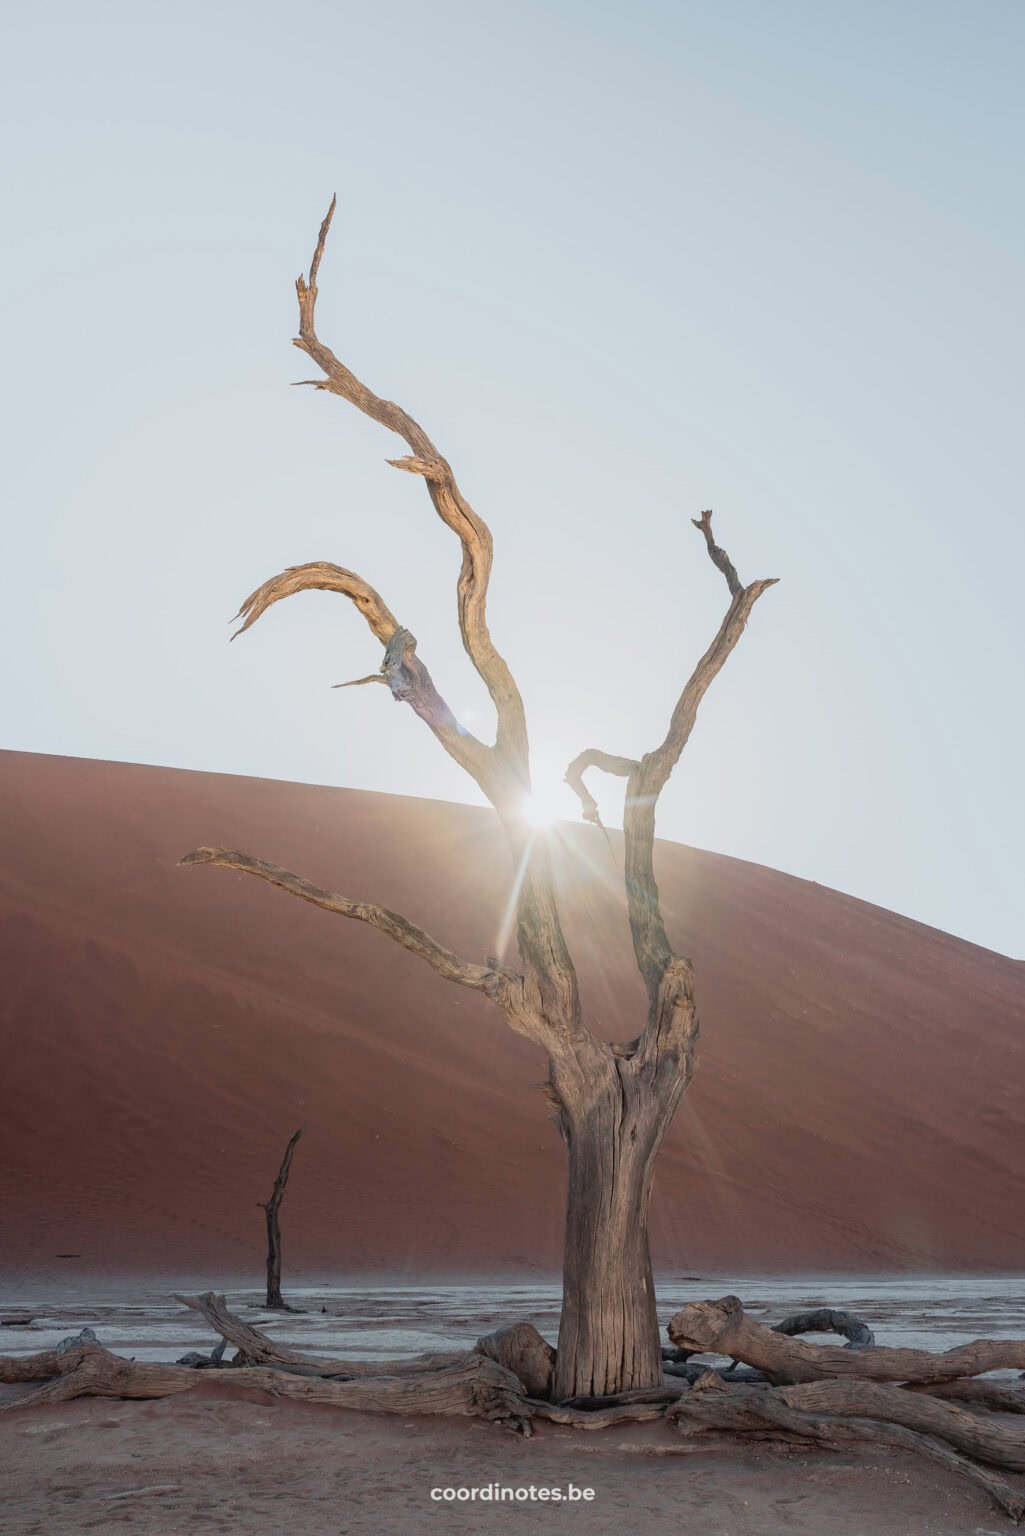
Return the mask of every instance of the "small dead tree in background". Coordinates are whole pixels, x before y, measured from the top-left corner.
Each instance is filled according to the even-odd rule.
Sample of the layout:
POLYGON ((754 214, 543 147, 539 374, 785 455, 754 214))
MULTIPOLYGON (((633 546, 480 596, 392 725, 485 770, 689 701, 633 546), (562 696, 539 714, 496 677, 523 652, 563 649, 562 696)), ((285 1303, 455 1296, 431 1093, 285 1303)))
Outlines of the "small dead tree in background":
POLYGON ((278 1214, 290 1171, 294 1149, 305 1128, 299 1127, 288 1142, 270 1198, 267 1202, 257 1202, 266 1213, 268 1245, 266 1306, 273 1309, 288 1310, 281 1296, 281 1237, 278 1214))
POLYGON ((295 344, 316 363, 324 377, 305 382, 347 401, 406 441, 410 454, 389 463, 423 480, 436 513, 461 541, 462 563, 457 585, 458 622, 464 647, 491 696, 498 720, 495 741, 489 745, 459 724, 417 652, 417 642, 371 586, 354 572, 324 561, 293 567, 263 583, 241 606, 242 633, 280 599, 311 589, 337 591, 354 603, 385 650, 379 672, 358 682, 384 684, 418 715, 453 759, 473 778, 500 816, 517 876, 516 915, 519 969, 488 957, 482 965, 466 961, 398 913, 315 886, 300 876, 244 852, 204 847, 184 856, 183 864, 211 864, 248 872, 328 911, 374 925, 450 981, 487 995, 513 1029, 545 1050, 550 1066, 546 1088, 555 1122, 566 1145, 569 1169, 562 1312, 553 1396, 562 1400, 662 1386, 663 1377, 647 1231, 649 1197, 657 1152, 692 1073, 698 1028, 692 963, 673 949, 664 926, 653 865, 656 804, 689 737, 701 699, 739 640, 755 603, 773 580, 742 584, 732 563, 712 537, 710 511, 695 521, 731 598, 718 632, 683 688, 662 743, 638 760, 590 749, 576 758, 566 773, 589 821, 599 823, 598 808, 583 778, 593 768, 625 778, 625 885, 634 953, 649 996, 647 1017, 622 1044, 602 1042, 588 1029, 558 911, 548 841, 534 833, 526 814, 530 780, 527 726, 520 692, 487 627, 486 601, 492 562, 491 531, 461 494, 451 467, 416 421, 393 402, 377 397, 319 340, 315 327, 317 277, 335 205, 334 199, 319 233, 308 279, 297 280, 300 325, 295 344))

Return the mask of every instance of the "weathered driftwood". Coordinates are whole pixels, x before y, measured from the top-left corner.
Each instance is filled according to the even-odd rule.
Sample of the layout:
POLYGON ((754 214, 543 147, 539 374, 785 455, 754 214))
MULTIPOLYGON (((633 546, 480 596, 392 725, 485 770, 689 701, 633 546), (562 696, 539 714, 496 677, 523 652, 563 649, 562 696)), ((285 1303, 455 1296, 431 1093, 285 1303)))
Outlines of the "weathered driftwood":
POLYGON ((748 1318, 739 1299, 730 1295, 719 1300, 691 1303, 671 1318, 667 1330, 673 1343, 695 1352, 724 1354, 754 1367, 777 1383, 823 1381, 831 1378, 871 1380, 883 1382, 942 1382, 997 1369, 1025 1367, 1025 1341, 980 1340, 943 1352, 878 1347, 859 1349, 812 1344, 800 1339, 787 1337, 748 1318))
MULTIPOLYGON (((948 1442, 897 1423, 864 1416, 850 1416, 793 1405, 792 1394, 805 1388, 772 1388, 727 1384, 714 1372, 709 1372, 665 1413, 683 1435, 706 1431, 763 1432, 768 1428, 828 1445, 840 1445, 848 1442, 867 1443, 916 1453, 965 1478, 986 1491, 1017 1524, 1025 1514, 1025 1496, 998 1475, 955 1450, 948 1442)), ((850 1388, 867 1384, 829 1383, 850 1388)))
MULTIPOLYGON (((264 1335, 229 1312, 222 1297, 211 1292, 197 1297, 177 1297, 187 1306, 200 1312, 218 1334, 238 1348, 237 1360, 225 1368, 205 1359, 205 1376, 229 1387, 255 1386, 274 1395, 371 1411, 410 1414, 470 1414, 503 1421, 523 1431, 530 1425, 524 1388, 515 1374, 489 1355, 476 1350, 458 1354, 422 1356, 417 1360, 387 1363, 325 1361, 277 1347, 264 1335)), ((83 1396, 156 1398, 191 1390, 200 1380, 193 1365, 140 1363, 118 1357, 90 1338, 77 1338, 32 1356, 0 1358, 0 1382, 45 1381, 36 1391, 3 1405, 3 1412, 83 1396)))
POLYGON ((854 1349, 870 1348, 876 1344, 874 1334, 865 1322, 848 1311, 828 1308, 819 1308, 790 1315, 774 1326, 772 1331, 790 1337, 798 1336, 814 1332, 834 1333, 846 1337, 848 1341, 847 1348, 854 1349))
POLYGON ((709 510, 694 520, 712 562, 725 579, 730 601, 718 631, 682 689, 660 744, 637 760, 590 749, 577 757, 566 772, 587 819, 600 825, 597 806, 583 778, 593 768, 626 779, 624 834, 626 899, 635 957, 647 990, 647 1010, 625 1042, 607 1043, 589 1030, 558 908, 549 839, 537 833, 526 814, 531 785, 527 727, 521 692, 489 632, 486 609, 493 554, 491 531, 463 495, 452 468, 421 426, 402 407, 370 390, 317 336, 317 280, 335 205, 333 201, 319 233, 308 277, 298 278, 299 334, 295 342, 322 372, 312 385, 344 400, 405 441, 409 454, 389 463, 422 481, 434 510, 461 544, 461 567, 456 588, 458 625, 465 650, 492 698, 496 717, 495 740, 489 745, 458 721, 418 654, 416 637, 400 624, 379 593, 356 573, 324 560, 284 570, 251 593, 241 607, 242 633, 280 600, 311 589, 335 592, 353 603, 384 650, 377 679, 428 726, 444 750, 471 776, 499 815, 514 868, 516 967, 488 957, 482 964, 466 960, 400 914, 313 884, 302 876, 241 851, 219 847, 195 849, 180 861, 244 871, 328 912, 373 926, 446 978, 488 996, 511 1027, 547 1052, 547 1096, 567 1149, 569 1169, 561 1328, 553 1396, 562 1399, 661 1386, 662 1372, 647 1231, 649 1198, 656 1155, 692 1073, 698 1025, 691 963, 671 947, 662 916, 653 863, 656 804, 689 739, 702 699, 739 642, 756 602, 773 582, 765 578, 743 586, 732 562, 713 538, 709 510))
POLYGON ((287 1182, 296 1145, 306 1127, 299 1127, 287 1144, 271 1196, 267 1202, 258 1202, 265 1211, 268 1243, 266 1304, 268 1308, 286 1310, 286 1304, 282 1301, 281 1286, 281 1234, 278 1214, 287 1182))
POLYGON ((43 1380, 62 1376, 76 1369, 88 1349, 96 1346, 82 1340, 72 1349, 54 1348, 26 1355, 0 1356, 0 1383, 11 1384, 43 1380))
POLYGON ((193 1390, 201 1380, 213 1380, 228 1389, 257 1388, 275 1396, 373 1412, 413 1415, 473 1415, 504 1422, 523 1431, 530 1424, 522 1387, 516 1377, 493 1360, 471 1351, 457 1363, 444 1369, 399 1377, 375 1376, 357 1380, 339 1380, 267 1366, 230 1367, 199 1373, 189 1367, 135 1362, 117 1356, 98 1345, 87 1345, 80 1351, 63 1357, 71 1367, 32 1393, 0 1405, 0 1414, 84 1396, 145 1399, 160 1398, 193 1390))

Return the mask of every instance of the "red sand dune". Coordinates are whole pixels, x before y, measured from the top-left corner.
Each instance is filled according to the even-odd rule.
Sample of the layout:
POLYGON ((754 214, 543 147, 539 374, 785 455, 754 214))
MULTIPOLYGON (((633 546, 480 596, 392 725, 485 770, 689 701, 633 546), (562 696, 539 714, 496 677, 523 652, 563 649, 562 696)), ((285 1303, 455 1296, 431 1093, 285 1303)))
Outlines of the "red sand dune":
MULTIPOLYGON (((533 1083, 545 1076, 544 1058, 477 996, 445 983, 382 936, 226 870, 175 867, 180 854, 202 843, 242 847, 343 892, 398 908, 469 958, 493 950, 509 883, 507 856, 487 810, 337 789, 103 762, 3 752, 0 924, 4 972, 0 1102, 4 1265, 8 1274, 49 1269, 57 1253, 80 1253, 82 1267, 261 1276, 262 1212, 286 1138, 305 1121, 283 1212, 286 1272, 318 1278, 365 1271, 402 1275, 554 1269, 559 1261, 564 1183, 562 1149, 533 1083)), ((913 1269, 1025 1267, 1025 966, 825 888, 743 862, 663 842, 656 855, 670 934, 695 959, 703 1024, 700 1068, 661 1157, 651 1231, 657 1268, 913 1269)), ((593 1027, 612 1038, 637 1034, 644 1002, 630 953, 621 890, 607 846, 591 828, 562 826, 557 833, 568 881, 567 925, 593 1027)))

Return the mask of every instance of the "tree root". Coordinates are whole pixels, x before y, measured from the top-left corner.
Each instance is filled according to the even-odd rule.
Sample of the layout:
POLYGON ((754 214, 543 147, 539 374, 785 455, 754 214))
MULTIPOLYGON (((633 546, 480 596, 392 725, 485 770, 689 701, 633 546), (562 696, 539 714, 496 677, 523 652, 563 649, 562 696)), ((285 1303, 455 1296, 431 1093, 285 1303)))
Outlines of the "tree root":
POLYGON ((526 1405, 533 1416, 542 1418, 561 1425, 592 1430, 607 1428, 617 1424, 660 1420, 666 1417, 666 1401, 615 1405, 596 1409, 582 1409, 566 1405, 528 1399, 526 1405))
POLYGON ((790 1337, 816 1332, 836 1333, 848 1339, 847 1349, 863 1349, 875 1346, 875 1337, 868 1325, 849 1311, 826 1308, 820 1308, 814 1310, 792 1314, 773 1327, 773 1332, 790 1337))

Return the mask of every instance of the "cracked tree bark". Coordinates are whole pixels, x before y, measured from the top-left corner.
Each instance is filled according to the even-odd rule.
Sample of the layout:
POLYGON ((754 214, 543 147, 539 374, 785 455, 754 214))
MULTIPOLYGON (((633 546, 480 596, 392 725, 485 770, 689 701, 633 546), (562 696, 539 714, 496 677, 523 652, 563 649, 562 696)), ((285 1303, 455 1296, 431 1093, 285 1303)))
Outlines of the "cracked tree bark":
POLYGON ((574 965, 560 924, 547 837, 532 830, 525 812, 530 783, 527 724, 519 689, 487 626, 486 605, 493 555, 491 532, 460 491, 451 467, 419 424, 395 403, 377 396, 319 340, 316 330, 317 279, 335 207, 334 199, 318 235, 309 275, 297 279, 300 322, 295 344, 320 368, 322 377, 302 382, 340 397, 404 440, 410 454, 387 462, 422 481, 437 516, 459 538, 462 560, 456 588, 458 624, 464 648, 491 696, 496 716, 495 742, 487 744, 459 723, 417 652, 417 642, 363 577, 325 560, 290 568, 257 587, 239 609, 243 633, 279 600, 310 589, 334 591, 353 603, 384 650, 379 672, 354 682, 382 682, 395 700, 408 705, 485 794, 505 830, 513 872, 519 967, 466 961, 398 913, 313 885, 301 876, 236 849, 198 848, 180 862, 240 869, 328 911, 375 926, 448 980, 486 994, 512 1028, 545 1050, 550 1064, 546 1093, 567 1150, 569 1173, 562 1322, 555 1371, 554 1397, 588 1399, 663 1386, 647 1233, 648 1204, 657 1152, 693 1070, 698 1025, 692 964, 673 949, 665 932, 653 864, 656 804, 689 737, 702 697, 738 642, 754 606, 772 580, 743 585, 732 562, 712 537, 710 510, 693 520, 729 590, 729 607, 714 639, 686 682, 661 745, 637 760, 592 749, 579 755, 566 771, 588 821, 602 824, 583 774, 593 767, 625 778, 625 895, 635 954, 648 994, 648 1011, 628 1043, 607 1044, 593 1036, 583 1016, 574 965))

